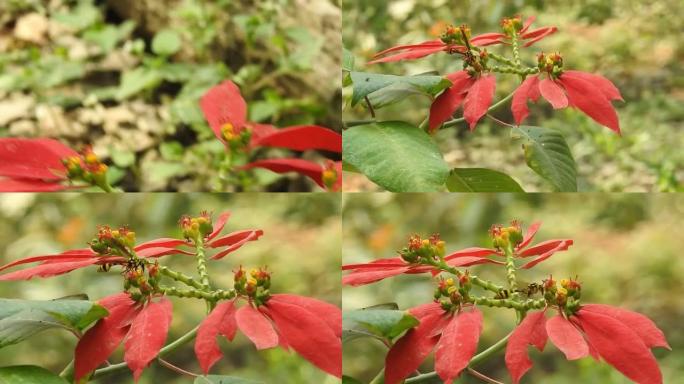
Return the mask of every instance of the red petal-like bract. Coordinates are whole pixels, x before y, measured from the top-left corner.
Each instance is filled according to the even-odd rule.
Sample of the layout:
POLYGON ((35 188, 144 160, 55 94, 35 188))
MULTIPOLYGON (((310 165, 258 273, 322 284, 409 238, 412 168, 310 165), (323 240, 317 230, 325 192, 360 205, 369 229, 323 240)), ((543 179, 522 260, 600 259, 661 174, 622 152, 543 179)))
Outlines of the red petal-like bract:
POLYGON ((0 141, 0 176, 23 179, 58 180, 63 179, 66 171, 61 159, 73 156, 78 156, 78 153, 67 147, 58 141, 50 139, 32 139, 10 138, 2 138, 0 141))
POLYGON ((178 254, 193 255, 193 253, 191 252, 174 248, 162 247, 153 247, 151 248, 147 248, 137 251, 137 256, 144 258, 156 258, 165 256, 178 254))
POLYGON ((320 317, 303 307, 279 301, 269 301, 266 305, 280 335, 284 339, 286 344, 304 358, 322 370, 337 377, 342 377, 342 345, 341 340, 326 323, 320 317))
POLYGON ((529 109, 527 105, 527 100, 531 98, 530 95, 535 89, 538 93, 539 76, 530 76, 523 81, 519 87, 515 91, 513 96, 511 109, 515 122, 519 125, 526 119, 529 114, 529 109))
POLYGON ((252 140, 251 145, 255 147, 260 146, 285 148, 297 151, 302 151, 314 149, 331 151, 341 153, 342 149, 342 136, 338 133, 330 129, 318 126, 307 125, 301 126, 294 126, 274 131, 270 134, 264 135, 259 138, 252 140))
POLYGON ((278 346, 278 336, 269 319, 260 312, 248 304, 238 309, 235 315, 237 326, 254 344, 258 350, 272 348, 278 346))
POLYGON ((521 257, 527 257, 540 255, 552 250, 556 249, 560 245, 569 242, 569 245, 572 245, 572 240, 568 239, 554 239, 552 240, 547 240, 530 247, 521 251, 519 251, 518 256, 521 257))
POLYGON ((529 358, 526 346, 531 345, 535 346, 538 350, 543 351, 547 339, 547 335, 545 327, 545 311, 529 313, 512 333, 509 339, 505 354, 505 363, 512 378, 514 384, 518 384, 521 378, 532 366, 532 362, 529 358))
POLYGON ((587 343, 581 333, 570 321, 559 315, 557 315, 546 321, 546 330, 551 342, 563 352, 568 360, 574 360, 585 357, 589 354, 589 348, 587 343))
POLYGON ((379 270, 389 268, 408 266, 407 262, 399 257, 394 257, 390 258, 377 259, 367 263, 347 264, 342 266, 342 270, 366 270, 370 269, 375 270, 379 270))
POLYGON ((318 184, 321 188, 325 188, 322 178, 322 173, 324 169, 320 164, 302 159, 294 158, 281 158, 277 159, 270 159, 258 160, 245 165, 241 169, 263 168, 278 173, 296 172, 308 177, 318 184))
POLYGON ((464 109, 463 116, 466 122, 468 122, 470 130, 473 131, 477 123, 487 112, 492 102, 495 92, 496 80, 493 75, 483 75, 473 83, 468 92, 464 102, 464 109))
POLYGON ((302 296, 290 294, 273 294, 269 300, 269 302, 276 301, 299 306, 319 317, 326 323, 337 337, 341 337, 342 333, 342 311, 336 306, 320 300, 302 296))
POLYGON ((624 101, 619 90, 617 88, 611 81, 602 76, 575 70, 565 70, 561 76, 565 78, 573 77, 583 79, 591 83, 598 88, 603 95, 610 100, 615 100, 624 101))
POLYGON ((620 321, 612 317, 591 311, 581 311, 576 312, 576 317, 587 336, 588 340, 604 360, 630 379, 641 384, 661 384, 663 380, 659 367, 651 351, 644 343, 637 333, 620 321))
POLYGON ((451 384, 460 374, 462 370, 466 368, 476 351, 480 335, 482 331, 482 313, 474 307, 470 310, 464 310, 453 317, 443 331, 436 349, 435 362, 435 370, 441 379, 447 384, 451 384))
POLYGON ((135 247, 136 252, 146 249, 151 248, 159 248, 157 247, 170 248, 175 247, 183 245, 188 245, 187 241, 179 239, 171 238, 159 238, 142 243, 136 246, 135 247))
POLYGON ((342 279, 342 285, 359 286, 379 281, 386 278, 406 273, 410 268, 408 265, 403 267, 395 267, 387 269, 377 270, 356 270, 349 274, 345 275, 342 279))
POLYGON ((633 330, 640 337, 647 347, 651 348, 656 347, 661 347, 671 349, 667 341, 663 332, 658 328, 654 322, 647 317, 639 313, 616 307, 600 304, 587 304, 582 306, 581 311, 584 312, 589 311, 598 313, 615 318, 633 330))
POLYGON ((522 249, 523 248, 530 244, 542 224, 542 222, 534 222, 529 226, 527 231, 523 238, 522 242, 520 243, 516 246, 516 250, 522 249))
POLYGON ((464 257, 486 257, 492 255, 496 255, 498 254, 495 250, 486 248, 476 247, 467 248, 457 251, 453 252, 445 256, 444 259, 447 260, 464 257))
POLYGON ((240 248, 245 244, 251 241, 256 241, 263 234, 263 230, 243 230, 223 236, 211 242, 208 246, 212 248, 227 247, 220 252, 211 257, 213 259, 220 259, 232 252, 240 248))
POLYGON ((0 192, 54 192, 74 188, 74 187, 67 185, 63 185, 55 181, 46 181, 31 179, 0 179, 0 192))
POLYGON ((542 96, 552 105, 554 109, 559 109, 568 107, 568 101, 567 97, 563 88, 554 81, 549 79, 542 79, 539 84, 539 89, 542 96))
POLYGON ((469 40, 472 45, 481 47, 504 43, 504 39, 506 38, 506 35, 502 33, 486 33, 474 37, 469 40))
POLYGON ((569 101, 572 106, 576 107, 600 124, 620 134, 619 120, 616 112, 609 99, 606 97, 601 88, 594 83, 582 78, 574 76, 565 77, 561 75, 558 80, 566 90, 569 101))
MULTIPOLYGON (((551 249, 540 255, 533 260, 525 264, 520 268, 524 269, 528 269, 533 267, 545 260, 549 258, 557 252, 566 250, 573 244, 573 240, 568 239, 564 240, 558 240, 558 245, 554 248, 551 249)), ((540 243, 541 246, 544 243, 540 243)))
POLYGON ((194 350, 201 368, 206 375, 211 368, 223 355, 218 345, 216 338, 220 333, 228 339, 232 341, 236 331, 235 308, 233 301, 227 301, 217 305, 207 317, 203 320, 198 329, 194 347, 194 350))
POLYGON ((173 310, 171 301, 164 297, 156 301, 150 301, 140 312, 133 321, 129 332, 126 338, 124 347, 125 351, 124 356, 124 360, 133 373, 134 381, 137 382, 144 369, 157 355, 165 343, 172 317, 173 310))
POLYGON ((231 81, 227 80, 212 88, 201 98, 200 105, 205 117, 216 136, 220 141, 225 142, 220 128, 225 124, 229 123, 233 125, 234 129, 238 131, 244 128, 246 122, 247 112, 247 107, 238 87, 231 81))
POLYGON ((437 97, 431 105, 429 117, 429 126, 430 132, 434 132, 443 123, 450 118, 462 103, 466 95, 467 90, 474 81, 466 71, 459 71, 446 76, 453 84, 437 97))
POLYGON ((206 240, 208 241, 213 239, 214 238, 222 231, 230 217, 231 213, 228 211, 221 213, 217 219, 213 224, 213 231, 208 235, 206 240))
MULTIPOLYGON (((387 62, 394 62, 407 59, 407 60, 411 60, 424 57, 434 53, 442 52, 448 50, 447 45, 440 40, 436 40, 432 41, 428 41, 418 44, 396 46, 377 53, 372 61, 368 62, 368 64, 373 64, 387 62), (389 53, 397 52, 398 51, 402 51, 402 52, 381 58, 377 57, 383 56, 389 53)), ((453 46, 456 50, 459 46, 453 46)))
POLYGON ((421 318, 419 325, 410 330, 395 343, 387 354, 385 362, 385 384, 396 384, 400 383, 417 369, 433 349, 439 340, 439 336, 435 334, 435 330, 441 325, 443 317, 442 313, 437 312, 421 318))
POLYGON ((108 316, 100 320, 81 337, 75 349, 74 366, 74 379, 77 382, 105 362, 114 351, 121 343, 128 332, 130 318, 136 311, 136 302, 132 300, 127 293, 120 293, 105 298, 99 301, 99 304, 106 308, 110 312, 108 316))
POLYGON ((0 267, 0 272, 18 265, 28 264, 30 263, 46 261, 52 261, 71 260, 81 258, 91 258, 95 256, 95 254, 92 250, 88 249, 79 249, 62 252, 64 253, 49 255, 33 256, 18 260, 7 264, 0 267))
POLYGON ((522 34, 521 37, 522 39, 527 40, 523 47, 528 47, 539 41, 547 36, 552 34, 557 31, 557 27, 542 27, 522 34))
POLYGON ((66 261, 55 263, 45 263, 40 265, 9 273, 0 276, 0 281, 24 280, 28 280, 34 277, 51 277, 67 273, 77 269, 92 265, 98 263, 98 259, 94 258, 90 259, 71 261, 66 261))

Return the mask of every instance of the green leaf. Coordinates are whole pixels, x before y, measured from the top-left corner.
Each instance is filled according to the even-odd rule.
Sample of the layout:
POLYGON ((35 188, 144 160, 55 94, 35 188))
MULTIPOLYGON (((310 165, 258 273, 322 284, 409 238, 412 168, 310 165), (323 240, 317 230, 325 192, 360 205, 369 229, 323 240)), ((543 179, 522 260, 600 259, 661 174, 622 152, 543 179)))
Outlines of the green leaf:
POLYGON ((68 384, 66 380, 42 367, 26 365, 16 366, 0 367, 0 384, 68 384))
POLYGON ((82 300, 61 300, 41 301, 6 299, 0 299, 0 348, 8 345, 15 344, 37 333, 50 328, 61 328, 76 332, 80 332, 99 319, 105 317, 108 313, 106 309, 93 302, 82 300))
POLYGON ((405 311, 388 309, 370 309, 346 311, 343 314, 343 340, 346 341, 361 337, 374 337, 382 339, 391 340, 398 336, 407 330, 416 326, 420 323, 416 318, 405 311))
POLYGON ((156 34, 152 42, 152 51, 156 54, 162 56, 171 56, 178 52, 182 47, 182 42, 180 37, 178 33, 172 30, 167 30, 160 31, 156 34))
POLYGON ((527 165, 535 172, 551 183, 555 190, 562 192, 577 192, 576 165, 570 150, 564 138, 558 131, 546 128, 531 126, 522 126, 517 128, 513 128, 512 133, 514 139, 522 139, 524 144, 522 144, 527 165))
POLYGON ((111 157, 114 164, 118 167, 125 168, 129 167, 135 163, 136 157, 135 153, 131 151, 127 150, 120 150, 112 147, 111 153, 111 157))
POLYGON ((518 183, 507 174, 494 170, 482 168, 456 168, 451 170, 446 182, 447 189, 452 192, 525 192, 518 183))
POLYGON ((419 128, 403 122, 382 122, 356 126, 343 132, 343 160, 363 173, 371 180, 389 191, 396 192, 422 192, 443 190, 449 169, 438 148, 429 135, 419 128))
POLYGON ((117 91, 116 98, 119 100, 123 100, 133 96, 143 91, 156 88, 161 82, 162 78, 158 72, 144 67, 140 67, 125 73, 122 78, 121 83, 117 91))
POLYGON ((236 377, 231 376, 211 375, 206 376, 199 376, 195 379, 194 384, 264 384, 263 382, 255 381, 247 379, 236 377))
POLYGON ((393 86, 390 90, 385 92, 390 92, 390 96, 374 95, 384 102, 386 106, 389 99, 395 101, 402 95, 406 96, 417 93, 433 96, 450 86, 451 82, 442 76, 434 75, 424 75, 402 76, 369 73, 361 72, 350 72, 351 78, 353 82, 352 106, 356 105, 362 99, 388 87, 393 86))
POLYGON ((343 48, 343 53, 342 70, 350 72, 354 70, 354 66, 355 60, 354 56, 352 52, 345 48, 343 48))

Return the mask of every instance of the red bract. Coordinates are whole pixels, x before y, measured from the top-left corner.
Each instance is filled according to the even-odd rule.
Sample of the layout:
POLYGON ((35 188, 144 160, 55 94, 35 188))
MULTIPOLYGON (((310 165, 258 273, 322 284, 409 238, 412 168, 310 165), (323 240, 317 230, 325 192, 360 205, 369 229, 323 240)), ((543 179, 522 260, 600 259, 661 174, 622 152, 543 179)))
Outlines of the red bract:
MULTIPOLYGON (((263 231, 259 229, 253 229, 236 231, 222 236, 218 236, 224 228, 231 213, 226 211, 221 214, 213 225, 213 230, 204 240, 204 245, 209 248, 223 248, 221 251, 211 257, 213 259, 220 259, 240 248, 248 242, 257 240, 263 235, 263 231)), ((191 245, 188 241, 185 245, 191 245)))
POLYGON ((62 161, 71 157, 80 157, 77 152, 57 141, 49 139, 35 139, 1 138, 0 143, 0 192, 29 192, 56 191, 71 188, 71 186, 63 184, 68 181, 67 170, 62 161))
MULTIPOLYGON (((354 264, 350 264, 342 266, 342 270, 352 271, 341 279, 344 285, 358 286, 376 282, 386 278, 402 274, 416 274, 430 272, 434 275, 439 271, 433 267, 408 262, 399 256, 399 257, 379 259, 366 263, 354 264)), ((444 257, 447 264, 451 266, 469 266, 486 263, 500 263, 487 258, 487 256, 496 254, 496 251, 488 249, 473 247, 454 252, 444 257)))
MULTIPOLYGON (((573 239, 556 239, 544 241, 532 246, 528 246, 541 226, 542 222, 537 222, 530 225, 526 233, 523 237, 521 242, 514 247, 514 256, 523 258, 530 257, 535 258, 519 268, 526 269, 531 268, 554 255, 557 252, 568 250, 573 243, 573 239)), ((495 226, 491 228, 492 236, 496 236, 495 232, 504 229, 500 226, 495 226)), ((521 231, 519 222, 514 221, 512 224, 517 231, 521 231)), ((503 251, 497 249, 491 251, 503 256, 503 251)))
POLYGON ((555 78, 551 76, 542 79, 540 75, 528 77, 515 91, 512 102, 512 110, 515 121, 518 125, 522 123, 530 113, 527 104, 527 100, 537 101, 541 95, 556 109, 574 107, 580 110, 598 123, 620 134, 620 129, 618 115, 611 103, 612 99, 623 101, 620 91, 607 79, 601 76, 579 71, 567 70, 555 78))
MULTIPOLYGON (((538 41, 556 32, 558 27, 541 27, 530 31, 529 28, 536 18, 536 16, 529 16, 526 20, 522 28, 518 33, 518 39, 525 41, 524 47, 528 47, 532 45, 538 41)), ((516 16, 514 19, 521 20, 520 16, 516 16)), ((514 20, 512 19, 504 19, 502 24, 506 22, 506 20, 514 20)))
POLYGON ((662 383, 662 374, 649 348, 656 347, 670 348, 663 334, 652 321, 645 316, 638 313, 611 306, 595 304, 588 304, 582 306, 576 313, 568 318, 560 314, 546 320, 545 311, 530 313, 513 332, 508 342, 506 353, 506 365, 515 384, 519 382, 521 377, 533 366, 527 354, 527 345, 534 345, 541 351, 544 347, 547 337, 563 352, 569 361, 592 355, 597 359, 600 357, 630 379, 638 383, 662 383))
POLYGON ((324 166, 316 162, 295 158, 281 158, 279 159, 270 159, 258 160, 241 167, 241 169, 263 168, 278 173, 283 173, 296 172, 309 178, 322 188, 331 191, 337 191, 341 190, 342 184, 342 161, 335 162, 328 160, 326 166, 324 166))
POLYGON ((236 310, 236 300, 220 303, 200 325, 195 345, 195 352, 203 372, 208 373, 211 368, 222 356, 215 337, 221 334, 231 342, 238 328, 256 345, 257 349, 271 348, 280 346, 287 350, 293 349, 303 357, 322 370, 335 376, 341 377, 341 326, 342 317, 340 309, 325 302, 302 296, 282 294, 276 294, 271 296, 265 304, 255 308, 251 302, 236 310))
POLYGON ((457 109, 463 104, 463 115, 465 119, 469 124, 470 130, 473 131, 477 123, 486 113, 492 102, 494 96, 496 81, 494 76, 490 74, 481 75, 477 77, 473 77, 466 71, 460 71, 445 76, 452 82, 452 86, 447 89, 435 99, 430 108, 429 123, 430 132, 433 132, 454 114, 457 109))
POLYGON ((109 311, 109 315, 99 321, 83 335, 76 347, 74 366, 74 379, 78 381, 103 364, 122 342, 125 342, 124 359, 134 375, 136 383, 143 370, 158 354, 166 339, 172 316, 172 304, 167 298, 152 299, 145 305, 133 301, 127 293, 120 293, 100 300, 99 304, 103 306, 109 311))
POLYGON ((476 351, 482 328, 482 313, 475 307, 465 308, 455 314, 443 310, 439 303, 431 303, 408 310, 421 322, 418 326, 410 330, 393 345, 386 358, 385 365, 385 383, 390 384, 400 383, 415 371, 436 346, 435 365, 436 372, 445 383, 449 384, 453 382, 467 366, 476 351))

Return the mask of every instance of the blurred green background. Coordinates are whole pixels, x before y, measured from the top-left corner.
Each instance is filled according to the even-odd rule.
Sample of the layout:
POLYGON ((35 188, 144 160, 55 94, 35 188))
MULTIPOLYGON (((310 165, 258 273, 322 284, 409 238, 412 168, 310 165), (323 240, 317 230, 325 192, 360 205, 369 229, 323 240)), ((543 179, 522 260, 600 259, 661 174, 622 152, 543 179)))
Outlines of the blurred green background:
MULTIPOLYGON (((575 242, 569 251, 561 252, 530 270, 520 271, 519 279, 524 282, 539 281, 552 273, 556 279, 578 276, 583 286, 583 303, 600 303, 627 308, 648 315, 664 332, 674 351, 654 350, 667 383, 678 383, 684 373, 684 332, 682 328, 684 285, 684 262, 680 254, 684 244, 679 232, 684 214, 684 196, 675 195, 613 194, 402 194, 345 194, 343 205, 343 263, 347 264, 394 256, 405 245, 409 235, 415 233, 425 236, 438 232, 447 243, 447 252, 473 246, 491 246, 487 231, 494 222, 506 224, 512 219, 522 220, 524 228, 534 221, 544 221, 533 243, 556 238, 571 238, 575 242)), ((560 351, 549 343, 543 353, 530 349, 535 366, 523 379, 523 383, 627 383, 631 382, 607 364, 599 364, 588 358, 568 363, 560 351)), ((427 275, 404 275, 365 286, 343 288, 343 309, 350 310, 395 301, 402 310, 432 300, 434 284, 427 275)), ((368 382, 382 367, 387 347, 374 340, 365 338, 351 341, 344 345, 344 373, 368 382)), ((479 351, 491 345, 513 329, 515 322, 514 314, 510 310, 484 308, 484 328, 479 351)), ((476 368, 491 377, 504 382, 511 382, 503 362, 503 353, 499 353, 476 368)), ((471 267, 478 276, 505 284, 505 271, 491 264, 471 267)), ((482 383, 467 373, 458 383, 482 383)), ((433 371, 433 363, 431 357, 421 368, 422 372, 433 371)))
MULTIPOLYGON (((458 25, 470 23, 474 35, 487 32, 498 32, 500 18, 517 14, 537 16, 536 27, 553 25, 559 28, 558 32, 522 52, 523 63, 534 64, 539 51, 561 51, 566 68, 602 74, 617 84, 627 103, 616 103, 623 133, 622 137, 597 124, 580 112, 568 109, 555 112, 545 100, 533 106, 526 124, 559 129, 567 140, 578 166, 579 186, 581 191, 681 191, 684 178, 684 108, 684 70, 681 64, 684 58, 681 29, 684 18, 684 2, 677 0, 648 1, 636 0, 468 0, 458 1, 436 0, 350 0, 343 3, 343 45, 355 55, 355 70, 400 75, 408 75, 434 71, 445 74, 460 70, 463 65, 454 56, 439 54, 413 61, 365 66, 374 53, 396 45, 417 43, 434 38, 430 29, 439 22, 458 25)), ((439 132, 435 138, 450 165, 457 167, 486 167, 506 172, 519 181, 526 191, 546 191, 550 188, 526 166, 519 144, 510 142, 508 130, 485 118, 473 133, 469 133, 466 124, 439 132)), ((405 120, 418 125, 428 115, 430 100, 421 96, 414 96, 405 101, 378 111, 378 120, 405 120)), ((352 109, 349 102, 351 86, 343 91, 345 102, 344 120, 369 119, 370 115, 362 104, 352 109)), ((346 173, 345 190, 372 190, 377 188, 360 175, 346 173)), ((513 91, 517 80, 512 76, 498 74, 496 101, 513 91)), ((512 123, 510 104, 492 113, 496 118, 512 123)), ((491 51, 510 55, 510 50, 492 46, 491 51)))
MULTIPOLYGON (((272 272, 273 292, 302 294, 340 305, 339 273, 341 241, 340 197, 335 194, 213 194, 129 194, 116 196, 69 194, 0 194, 0 264, 31 255, 51 253, 86 246, 100 224, 116 226, 127 224, 137 233, 138 243, 160 237, 177 237, 181 235, 176 223, 181 214, 196 214, 203 209, 213 212, 215 216, 228 209, 232 215, 223 233, 244 229, 259 228, 265 231, 260 241, 250 243, 220 261, 212 261, 209 265, 213 283, 222 288, 232 288, 233 270, 242 264, 246 268, 268 265, 272 272)), ((212 369, 212 373, 249 378, 265 382, 312 383, 335 383, 339 381, 320 371, 294 353, 289 354, 279 349, 258 352, 244 335, 239 334, 232 344, 221 341, 225 357, 212 369)), ((121 291, 123 282, 114 267, 109 273, 97 273, 94 266, 58 277, 20 282, 0 282, 0 297, 46 300, 85 292, 93 300, 121 291)), ((0 349, 0 365, 36 364, 58 373, 71 359, 76 340, 71 334, 57 331, 47 331, 18 344, 0 349)), ((174 298, 174 316, 168 341, 174 340, 198 324, 204 316, 205 304, 201 301, 174 298)), ((154 363, 144 373, 140 383, 188 383, 192 381, 154 363)), ((191 371, 200 372, 191 343, 168 356, 170 362, 191 371)), ((174 256, 163 259, 163 263, 189 274, 196 273, 193 257, 174 256)), ((100 383, 133 383, 131 372, 125 370, 94 381, 100 383)), ((119 350, 111 362, 122 361, 119 350)))
MULTIPOLYGON (((200 97, 211 87, 228 78, 239 85, 248 104, 250 121, 278 125, 317 124, 340 130, 340 7, 331 0, 264 0, 260 2, 225 0, 4 0, 0 2, 0 136, 56 138, 77 148, 88 143, 110 166, 110 178, 127 191, 228 191, 241 190, 306 191, 317 188, 304 178, 291 175, 285 178, 266 171, 257 171, 251 183, 241 182, 218 170, 228 162, 225 149, 209 128, 199 107, 200 97)), ((288 150, 260 150, 272 158, 291 154, 288 150)), ((306 153, 311 160, 322 161, 320 153, 306 153)))

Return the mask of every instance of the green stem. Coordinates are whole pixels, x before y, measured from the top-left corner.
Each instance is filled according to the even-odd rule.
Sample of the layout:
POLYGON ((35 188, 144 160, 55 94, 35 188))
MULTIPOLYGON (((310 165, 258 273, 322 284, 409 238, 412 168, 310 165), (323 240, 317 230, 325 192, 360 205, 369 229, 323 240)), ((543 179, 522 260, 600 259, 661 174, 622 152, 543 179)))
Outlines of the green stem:
POLYGON ((539 69, 535 67, 519 68, 514 67, 510 66, 500 66, 494 65, 489 67, 491 72, 504 73, 516 74, 525 77, 528 75, 538 73, 539 69))
POLYGON ((233 290, 225 291, 227 290, 206 291, 195 289, 181 289, 174 287, 169 287, 159 286, 159 292, 169 296, 173 296, 183 298, 196 298, 205 300, 209 303, 213 303, 220 300, 225 300, 234 298, 237 293, 233 290))
POLYGON ((195 240, 196 254, 197 270, 199 275, 201 285, 206 289, 210 289, 210 285, 205 252, 204 249, 203 239, 199 236, 195 240))
POLYGON ((371 384, 384 384, 384 376, 385 370, 384 368, 368 383, 371 384))
POLYGON ((487 51, 488 55, 488 56, 496 61, 506 64, 510 66, 514 66, 516 64, 511 60, 509 59, 492 52, 487 51))
POLYGON ((65 379, 70 382, 74 381, 73 380, 74 368, 74 363, 75 363, 74 359, 72 359, 59 375, 61 377, 65 379))
MULTIPOLYGON (((514 93, 512 93, 507 96, 496 103, 489 107, 488 112, 495 110, 507 103, 513 97, 514 93)), ((460 123, 466 120, 465 119, 464 116, 460 118, 455 119, 445 122, 442 127, 443 128, 447 128, 455 126, 460 123)))
MULTIPOLYGON (((480 278, 475 275, 470 275, 470 281, 474 284, 484 289, 496 293, 503 291, 503 287, 497 285, 489 281, 484 280, 480 278)), ((458 277, 460 277, 463 273, 456 268, 448 265, 444 261, 440 260, 430 264, 443 271, 448 272, 458 277)))
POLYGON ((517 32, 513 32, 511 35, 511 44, 513 52, 514 62, 514 64, 516 68, 520 68, 521 66, 521 62, 519 49, 518 38, 517 32))
POLYGON ((199 290, 204 290, 205 288, 201 283, 197 281, 194 277, 183 274, 184 273, 174 271, 164 266, 160 266, 159 269, 160 273, 176 281, 178 281, 188 286, 195 288, 199 290))
POLYGON ((513 251, 511 247, 507 247, 504 249, 506 260, 506 268, 508 284, 511 291, 512 295, 517 295, 517 285, 516 268, 514 259, 514 255, 513 251))
POLYGON ((480 297, 472 299, 472 302, 478 305, 486 306, 491 307, 502 307, 516 309, 516 311, 524 312, 531 309, 543 309, 546 305, 544 299, 531 300, 519 301, 512 299, 497 299, 480 297))

